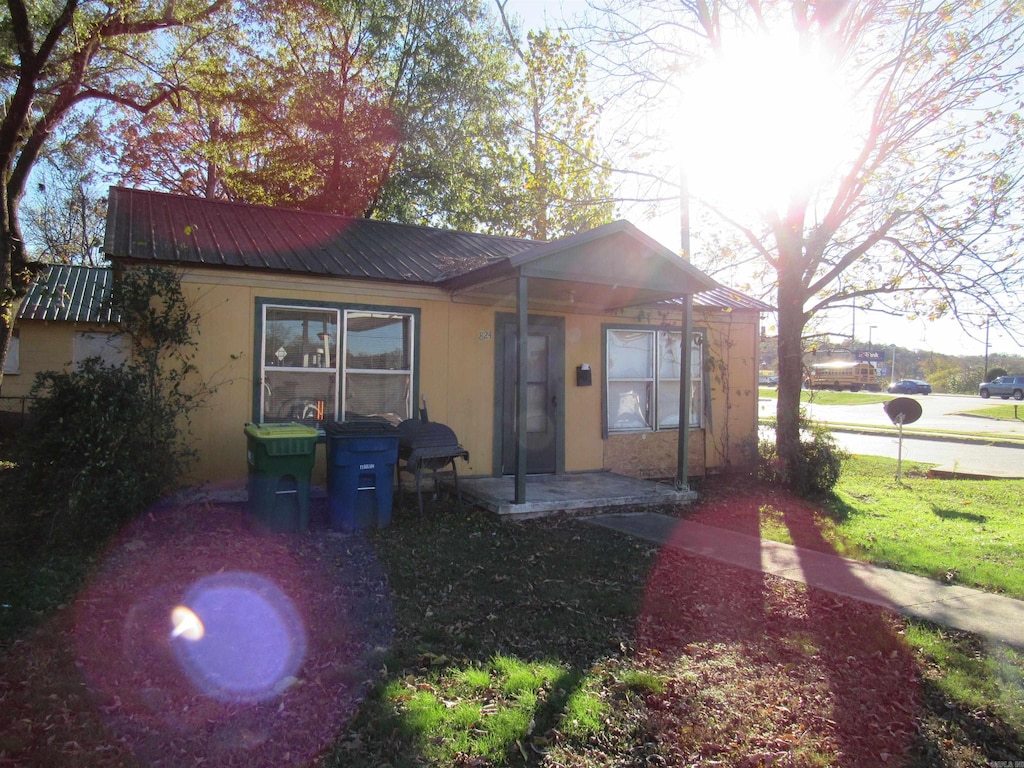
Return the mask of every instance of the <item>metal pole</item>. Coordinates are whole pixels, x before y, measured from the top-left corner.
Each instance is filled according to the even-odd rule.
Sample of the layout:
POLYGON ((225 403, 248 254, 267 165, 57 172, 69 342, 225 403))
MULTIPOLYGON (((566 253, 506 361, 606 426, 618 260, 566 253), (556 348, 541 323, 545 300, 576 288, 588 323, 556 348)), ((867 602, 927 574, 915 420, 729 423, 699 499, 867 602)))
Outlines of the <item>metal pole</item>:
POLYGON ((982 373, 982 381, 988 381, 988 371, 989 367, 988 363, 989 353, 989 331, 991 315, 986 318, 985 356, 984 357, 984 369, 982 373))
POLYGON ((677 469, 675 481, 676 490, 689 491, 688 477, 689 455, 689 415, 691 407, 692 353, 692 316, 693 296, 688 294, 684 298, 683 326, 682 330, 680 372, 679 418, 677 455, 677 469))
POLYGON ((517 368, 517 381, 515 403, 516 417, 516 435, 517 439, 516 456, 515 489, 514 503, 521 504, 526 501, 526 487, 528 436, 526 425, 527 419, 527 373, 528 354, 527 350, 528 338, 528 293, 527 278, 519 274, 517 289, 517 332, 516 336, 517 350, 516 364, 517 368))
POLYGON ((680 169, 680 227, 681 249, 682 258, 688 261, 690 260, 690 223, 689 206, 688 179, 684 168, 680 169))
POLYGON ((898 448, 898 466, 896 479, 898 483, 901 482, 902 454, 903 438, 903 424, 904 416, 901 412, 897 417, 896 421, 899 429, 898 448))
MULTIPOLYGON (((678 438, 677 453, 677 470, 674 484, 677 490, 688 491, 689 441, 689 416, 691 405, 692 353, 692 317, 693 297, 689 294, 683 297, 684 303, 681 346, 678 438)), ((685 168, 680 168, 680 221, 681 255, 684 260, 690 260, 690 226, 688 180, 685 168)))

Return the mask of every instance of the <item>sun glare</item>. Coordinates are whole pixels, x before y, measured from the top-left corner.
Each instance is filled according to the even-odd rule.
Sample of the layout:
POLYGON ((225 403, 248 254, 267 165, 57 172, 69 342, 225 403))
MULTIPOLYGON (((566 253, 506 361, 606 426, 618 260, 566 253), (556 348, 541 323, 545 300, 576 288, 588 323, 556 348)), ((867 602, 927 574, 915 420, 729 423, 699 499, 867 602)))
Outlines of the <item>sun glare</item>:
POLYGON ((852 158, 858 124, 849 88, 821 50, 803 49, 793 35, 777 34, 739 40, 699 69, 686 83, 682 122, 683 162, 692 194, 732 209, 758 212, 783 209, 793 196, 808 192, 832 177, 843 162, 852 158))

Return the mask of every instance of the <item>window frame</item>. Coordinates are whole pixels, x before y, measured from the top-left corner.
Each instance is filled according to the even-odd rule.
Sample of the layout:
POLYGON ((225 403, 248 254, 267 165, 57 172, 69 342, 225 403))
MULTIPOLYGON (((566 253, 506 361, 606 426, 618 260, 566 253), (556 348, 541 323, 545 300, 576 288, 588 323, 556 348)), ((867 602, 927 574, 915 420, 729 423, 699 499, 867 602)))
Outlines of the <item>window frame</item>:
MULTIPOLYGON (((643 325, 603 324, 602 329, 602 429, 604 439, 610 435, 679 430, 679 423, 671 426, 659 426, 658 402, 662 382, 682 384, 681 379, 661 375, 660 365, 661 351, 659 333, 684 334, 683 328, 643 325), (612 332, 647 333, 652 335, 651 348, 652 376, 611 379, 609 375, 609 362, 610 340, 612 332), (617 429, 610 424, 609 401, 609 383, 628 380, 651 381, 647 399, 649 407, 649 426, 617 429)), ((689 429, 704 429, 707 424, 706 410, 709 394, 707 390, 706 366, 707 332, 705 328, 691 328, 690 355, 696 349, 699 353, 699 361, 691 365, 691 414, 695 413, 697 418, 689 423, 689 429), (700 402, 697 408, 693 407, 693 399, 699 394, 700 402)))
POLYGON ((16 327, 12 330, 12 334, 7 355, 4 362, 3 371, 3 376, 14 375, 18 375, 21 373, 20 358, 20 329, 16 327))
POLYGON ((315 425, 322 430, 323 421, 344 421, 344 407, 347 383, 346 373, 384 373, 410 377, 410 390, 407 404, 410 419, 415 411, 419 390, 420 308, 411 307, 268 297, 257 297, 255 301, 253 346, 254 354, 251 410, 253 423, 265 424, 263 410, 264 375, 267 368, 264 352, 267 311, 274 308, 308 311, 334 312, 337 320, 338 338, 333 346, 334 364, 331 368, 285 368, 295 372, 335 371, 336 378, 333 407, 324 407, 323 419, 317 419, 315 425), (397 372, 360 369, 349 370, 346 365, 346 335, 349 313, 362 313, 403 316, 408 318, 411 325, 408 350, 410 369, 397 372))
POLYGON ((126 334, 120 331, 90 330, 74 330, 72 338, 72 365, 75 370, 79 369, 87 359, 99 358, 105 366, 123 368, 132 360, 131 340, 126 334), (89 354, 97 348, 103 349, 99 354, 89 354))

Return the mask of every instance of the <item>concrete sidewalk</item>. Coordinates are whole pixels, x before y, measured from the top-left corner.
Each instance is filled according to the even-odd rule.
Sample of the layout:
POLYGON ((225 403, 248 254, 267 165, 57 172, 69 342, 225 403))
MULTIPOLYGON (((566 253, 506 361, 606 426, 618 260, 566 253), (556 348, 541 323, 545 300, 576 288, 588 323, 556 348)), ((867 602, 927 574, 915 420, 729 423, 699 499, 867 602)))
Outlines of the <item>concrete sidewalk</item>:
POLYGON ((1024 649, 1024 601, 958 586, 943 584, 928 578, 904 573, 837 556, 822 553, 655 513, 611 514, 582 518, 588 522, 684 551, 751 570, 769 573, 842 595, 892 609, 906 615, 977 634, 1024 649))

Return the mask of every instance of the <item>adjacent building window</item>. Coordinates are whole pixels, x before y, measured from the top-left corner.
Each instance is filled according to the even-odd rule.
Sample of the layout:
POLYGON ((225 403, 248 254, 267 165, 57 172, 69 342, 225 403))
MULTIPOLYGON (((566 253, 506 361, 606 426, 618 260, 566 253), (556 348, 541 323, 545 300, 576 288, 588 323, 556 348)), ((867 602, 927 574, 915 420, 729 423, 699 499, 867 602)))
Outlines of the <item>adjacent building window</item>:
POLYGON ((73 338, 73 364, 76 369, 86 360, 90 358, 98 358, 105 366, 114 367, 124 366, 130 358, 130 342, 127 336, 118 333, 98 332, 75 332, 73 338))
MULTIPOLYGON (((609 432, 634 431, 649 431, 678 428, 683 333, 677 331, 635 329, 607 329, 606 344, 606 390, 607 424, 609 432)), ((689 426, 699 428, 702 424, 704 385, 703 334, 693 333, 689 351, 691 358, 691 394, 689 426)))
POLYGON ((263 422, 300 421, 306 422, 341 421, 373 416, 399 421, 410 417, 412 409, 414 314, 382 312, 341 308, 264 304, 262 308, 261 369, 259 409, 263 422))
POLYGON ((9 345, 8 352, 3 365, 3 372, 5 375, 12 374, 20 374, 20 345, 19 330, 15 328, 9 345))

